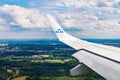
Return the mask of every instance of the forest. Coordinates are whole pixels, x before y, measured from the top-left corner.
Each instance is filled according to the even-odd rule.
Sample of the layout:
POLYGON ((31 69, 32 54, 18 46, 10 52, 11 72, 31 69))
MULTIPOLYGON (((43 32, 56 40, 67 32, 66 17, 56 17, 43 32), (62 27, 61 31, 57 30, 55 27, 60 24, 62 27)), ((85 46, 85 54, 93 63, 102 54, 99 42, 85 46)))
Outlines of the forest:
POLYGON ((70 47, 56 40, 57 41, 47 40, 44 40, 40 41, 25 41, 27 42, 21 41, 13 41, 15 42, 10 41, 6 41, 1 43, 2 44, 4 43, 5 44, 0 46, 0 63, 1 61, 0 68, 0 80, 105 80, 105 79, 93 71, 91 74, 88 74, 76 76, 71 76, 70 73, 70 69, 71 69, 77 65, 80 64, 75 58, 71 56, 73 53, 77 52, 77 51, 70 47))

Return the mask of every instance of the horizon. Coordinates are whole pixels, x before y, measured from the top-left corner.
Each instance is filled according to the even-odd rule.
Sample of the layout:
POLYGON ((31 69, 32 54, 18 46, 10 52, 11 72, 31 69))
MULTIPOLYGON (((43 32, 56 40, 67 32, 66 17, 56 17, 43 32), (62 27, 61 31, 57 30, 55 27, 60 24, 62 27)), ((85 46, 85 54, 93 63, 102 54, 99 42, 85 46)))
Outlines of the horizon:
MULTIPOLYGON (((4 38, 0 39, 1 40, 60 40, 57 38, 25 38, 27 39, 19 38, 15 38, 17 39, 13 38, 8 38, 10 39, 6 38, 7 39, 4 38)), ((79 39, 86 40, 90 40, 88 39, 93 40, 91 39, 96 40, 119 40, 120 38, 77 38, 79 39)))

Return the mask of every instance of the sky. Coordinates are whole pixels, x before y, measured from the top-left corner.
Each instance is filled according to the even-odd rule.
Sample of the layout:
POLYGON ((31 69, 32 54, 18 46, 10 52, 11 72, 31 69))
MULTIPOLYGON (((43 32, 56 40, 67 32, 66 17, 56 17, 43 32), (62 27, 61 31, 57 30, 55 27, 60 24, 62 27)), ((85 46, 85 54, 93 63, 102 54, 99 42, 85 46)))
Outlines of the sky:
POLYGON ((120 0, 0 0, 0 39, 51 39, 56 38, 56 37, 52 30, 50 23, 45 14, 50 14, 65 30, 65 31, 74 36, 78 38, 92 38, 111 39, 120 39, 120 0))

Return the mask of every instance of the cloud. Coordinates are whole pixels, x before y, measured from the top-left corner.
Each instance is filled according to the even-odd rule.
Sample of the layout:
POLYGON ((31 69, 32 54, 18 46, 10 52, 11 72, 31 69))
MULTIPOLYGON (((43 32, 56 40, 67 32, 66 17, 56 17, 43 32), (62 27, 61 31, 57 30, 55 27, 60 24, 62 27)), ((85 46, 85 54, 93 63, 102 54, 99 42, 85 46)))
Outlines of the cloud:
POLYGON ((72 32, 72 35, 74 35, 78 37, 87 38, 119 38, 120 26, 119 21, 120 23, 120 12, 119 7, 115 7, 116 4, 117 6, 120 2, 119 0, 73 0, 60 0, 56 2, 56 4, 60 4, 61 2, 61 6, 63 6, 67 7, 66 11, 60 12, 62 11, 56 11, 55 13, 59 20, 59 24, 60 22, 62 26, 67 27, 67 28, 72 30, 73 27, 79 30, 80 31, 71 31, 69 30, 70 34, 72 32))
POLYGON ((60 3, 64 5, 65 6, 70 6, 83 7, 108 7, 116 5, 120 2, 119 0, 68 0, 70 1, 66 0, 59 0, 58 3, 60 3))
POLYGON ((47 20, 46 22, 46 17, 44 17, 44 14, 43 14, 36 9, 30 8, 29 9, 18 6, 15 6, 5 5, 1 7, 0 8, 0 16, 1 20, 0 21, 4 20, 3 21, 5 22, 2 22, 5 27, 7 27, 7 26, 12 28, 13 26, 25 28, 43 28, 48 26, 46 24, 47 20))
MULTIPOLYGON (((17 32, 19 31, 24 34, 25 34, 25 33, 21 31, 28 31, 27 33, 32 33, 32 31, 40 29, 50 29, 50 25, 45 15, 46 13, 50 14, 58 21, 61 26, 65 28, 68 33, 81 38, 119 38, 120 36, 119 34, 120 30, 120 15, 119 5, 120 1, 118 0, 47 0, 42 2, 45 4, 40 4, 40 6, 36 5, 39 0, 36 2, 28 4, 33 6, 28 8, 27 8, 15 5, 5 5, 0 7, 0 31, 9 31, 17 35, 16 31, 17 32), (32 8, 33 7, 35 8, 32 8)), ((39 32, 38 30, 36 33, 39 32)), ((27 34, 26 34, 26 36, 29 35, 27 34)), ((39 35, 36 36, 40 37, 39 35)), ((36 34, 32 35, 33 36, 36 34)), ((21 36, 23 36, 22 34, 21 36)))
MULTIPOLYGON (((46 15, 41 12, 40 11, 40 10, 33 8, 26 8, 18 6, 12 5, 3 5, 5 6, 1 6, 0 9, 0 38, 11 38, 9 37, 14 38, 38 38, 36 37, 44 38, 43 32, 49 31, 47 30, 45 31, 44 29, 45 28, 49 28, 49 26, 47 18, 44 16, 46 15), (42 31, 41 30, 42 28, 44 31, 42 31)), ((48 37, 50 36, 45 35, 48 37)))

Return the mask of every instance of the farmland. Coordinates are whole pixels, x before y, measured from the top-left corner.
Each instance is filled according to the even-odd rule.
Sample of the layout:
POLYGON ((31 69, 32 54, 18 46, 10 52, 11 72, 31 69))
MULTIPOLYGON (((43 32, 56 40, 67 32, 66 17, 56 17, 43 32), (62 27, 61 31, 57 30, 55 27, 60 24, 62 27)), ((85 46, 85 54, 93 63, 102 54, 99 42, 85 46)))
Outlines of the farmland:
POLYGON ((75 76, 71 76, 70 73, 70 69, 81 63, 71 56, 72 54, 76 52, 77 51, 68 46, 58 41, 48 40, 28 41, 21 41, 17 40, 19 41, 5 41, 0 43, 5 43, 0 46, 0 60, 1 64, 0 65, 0 80, 54 80, 62 80, 70 80, 106 80, 93 71, 91 74, 75 76))

